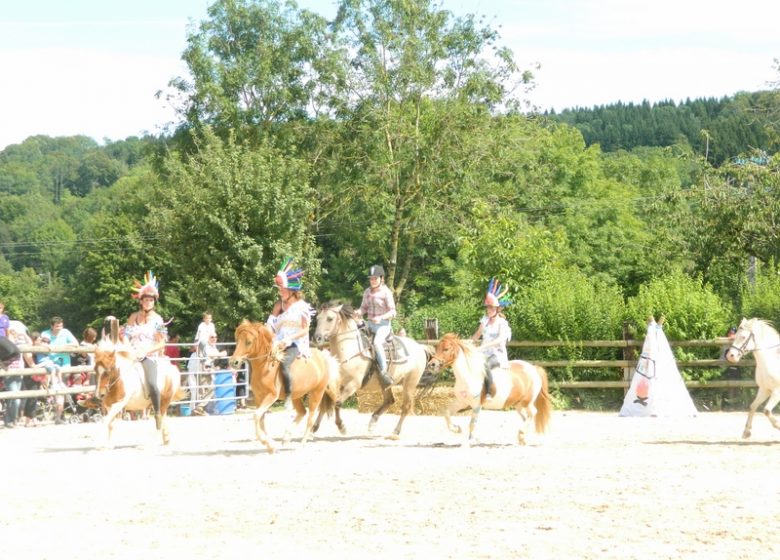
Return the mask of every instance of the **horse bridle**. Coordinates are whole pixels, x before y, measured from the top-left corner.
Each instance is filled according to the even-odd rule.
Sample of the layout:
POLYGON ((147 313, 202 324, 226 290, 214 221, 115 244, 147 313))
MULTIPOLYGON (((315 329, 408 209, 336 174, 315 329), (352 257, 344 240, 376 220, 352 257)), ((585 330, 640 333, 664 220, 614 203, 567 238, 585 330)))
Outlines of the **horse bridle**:
MULTIPOLYGON (((754 334, 752 330, 748 330, 749 335, 742 344, 742 345, 738 347, 732 343, 728 350, 735 350, 741 354, 739 355, 745 355, 745 350, 752 339, 755 343, 755 338, 754 334)), ((754 348, 752 351, 758 350, 758 348, 754 348)))

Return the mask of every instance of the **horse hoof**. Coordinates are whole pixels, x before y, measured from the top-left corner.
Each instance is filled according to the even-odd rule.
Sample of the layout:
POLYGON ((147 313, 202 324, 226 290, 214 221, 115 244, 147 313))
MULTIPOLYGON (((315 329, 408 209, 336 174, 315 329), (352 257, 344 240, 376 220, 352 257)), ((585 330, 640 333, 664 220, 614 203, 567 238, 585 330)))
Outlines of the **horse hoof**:
POLYGON ((743 440, 744 439, 747 439, 751 437, 751 431, 749 430, 745 430, 742 435, 743 440))
POLYGON ((341 427, 338 427, 340 434, 344 436, 347 435, 347 431, 345 427, 343 426, 339 426, 341 427))
POLYGON ((388 435, 387 438, 389 440, 397 441, 400 439, 400 435, 395 433, 388 435))

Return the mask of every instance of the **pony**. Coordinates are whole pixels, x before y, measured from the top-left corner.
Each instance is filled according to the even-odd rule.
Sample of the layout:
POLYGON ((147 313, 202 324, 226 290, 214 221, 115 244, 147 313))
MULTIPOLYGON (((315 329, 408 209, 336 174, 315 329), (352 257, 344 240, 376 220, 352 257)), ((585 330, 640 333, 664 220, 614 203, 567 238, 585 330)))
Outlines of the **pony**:
POLYGON ((551 402, 548 390, 548 377, 545 369, 522 360, 509 361, 509 369, 497 368, 492 371, 496 392, 492 399, 486 400, 487 393, 485 385, 485 356, 469 341, 460 340, 456 334, 450 333, 444 335, 437 345, 433 356, 427 366, 432 373, 437 374, 444 368, 452 366, 455 377, 455 399, 443 410, 448 429, 455 433, 461 433, 460 427, 452 424, 451 415, 458 411, 471 408, 472 412, 470 421, 468 438, 464 445, 469 446, 472 442, 479 413, 482 408, 500 410, 510 406, 515 408, 523 421, 517 437, 520 445, 526 445, 525 436, 529 423, 533 420, 536 433, 542 433, 546 431, 551 415, 551 402))
MULTIPOLYGON (((106 428, 108 446, 110 446, 114 420, 124 411, 146 411, 153 403, 145 393, 143 367, 137 359, 134 349, 124 341, 119 340, 119 327, 117 318, 111 318, 109 322, 110 326, 110 336, 102 338, 95 350, 96 393, 94 398, 90 400, 98 407, 105 411, 103 423, 106 428)), ((172 401, 179 400, 185 396, 180 384, 180 372, 167 358, 159 357, 158 362, 157 386, 161 396, 160 411, 162 420, 156 430, 161 431, 163 445, 168 445, 170 441, 167 419, 167 410, 172 401)))
MULTIPOLYGON (((269 408, 279 399, 285 397, 280 369, 279 351, 274 344, 273 335, 269 328, 261 323, 244 320, 235 330, 236 348, 229 360, 232 367, 239 368, 244 361, 249 364, 250 385, 256 405, 254 420, 256 437, 272 454, 275 450, 274 442, 268 435, 265 428, 265 415, 269 408)), ((329 352, 312 348, 311 357, 305 358, 298 357, 293 362, 291 370, 293 392, 292 397, 296 414, 293 420, 286 428, 283 439, 283 445, 289 444, 291 427, 298 424, 306 413, 302 398, 308 395, 308 418, 305 432, 301 442, 303 446, 311 436, 315 412, 319 409, 328 414, 332 413, 338 389, 339 366, 329 352)))
POLYGON ((758 386, 757 394, 750 406, 747 419, 742 436, 745 440, 751 436, 753 416, 760 405, 765 401, 764 414, 769 420, 773 427, 780 430, 780 422, 773 416, 772 411, 780 400, 780 335, 773 327, 771 323, 757 318, 747 319, 743 318, 731 343, 725 355, 726 360, 732 363, 736 363, 746 354, 752 352, 756 363, 755 374, 755 380, 758 386))
MULTIPOLYGON (((340 391, 336 403, 337 408, 362 386, 380 388, 383 393, 383 403, 372 413, 367 432, 372 433, 379 418, 395 401, 390 387, 382 388, 376 375, 368 376, 374 363, 370 340, 361 331, 354 316, 353 308, 348 304, 330 302, 321 307, 317 315, 314 341, 319 345, 328 344, 331 352, 340 363, 340 391)), ((394 336, 396 347, 401 349, 395 356, 388 354, 388 375, 394 382, 402 385, 403 398, 399 420, 389 439, 399 440, 404 420, 413 408, 415 394, 432 349, 426 347, 407 337, 394 336)))

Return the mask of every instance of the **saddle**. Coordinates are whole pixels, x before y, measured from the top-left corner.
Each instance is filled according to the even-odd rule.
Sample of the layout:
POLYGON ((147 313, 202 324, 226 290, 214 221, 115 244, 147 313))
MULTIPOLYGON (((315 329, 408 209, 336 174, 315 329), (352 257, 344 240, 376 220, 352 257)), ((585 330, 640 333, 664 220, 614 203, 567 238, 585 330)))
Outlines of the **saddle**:
MULTIPOLYGON (((383 346, 388 367, 394 365, 406 363, 410 356, 409 350, 407 348, 402 339, 391 333, 390 333, 383 343, 383 346)), ((366 325, 359 327, 359 345, 361 354, 372 360, 371 364, 367 369, 366 373, 363 379, 362 386, 365 386, 372 372, 377 369, 377 365, 373 343, 373 336, 366 325)))

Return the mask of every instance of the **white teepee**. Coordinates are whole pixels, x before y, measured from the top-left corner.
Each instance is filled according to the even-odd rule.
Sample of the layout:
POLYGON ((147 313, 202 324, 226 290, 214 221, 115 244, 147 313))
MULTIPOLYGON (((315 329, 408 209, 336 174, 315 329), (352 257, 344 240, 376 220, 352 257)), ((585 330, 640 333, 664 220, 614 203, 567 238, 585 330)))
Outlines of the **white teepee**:
POLYGON ((651 318, 640 357, 629 388, 620 411, 620 416, 647 417, 689 417, 698 414, 680 374, 672 351, 661 325, 651 318))

